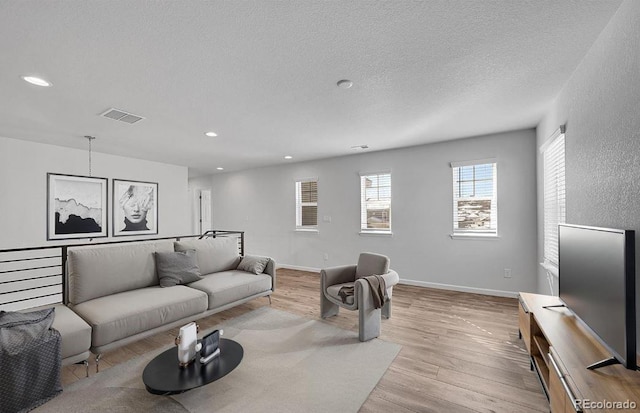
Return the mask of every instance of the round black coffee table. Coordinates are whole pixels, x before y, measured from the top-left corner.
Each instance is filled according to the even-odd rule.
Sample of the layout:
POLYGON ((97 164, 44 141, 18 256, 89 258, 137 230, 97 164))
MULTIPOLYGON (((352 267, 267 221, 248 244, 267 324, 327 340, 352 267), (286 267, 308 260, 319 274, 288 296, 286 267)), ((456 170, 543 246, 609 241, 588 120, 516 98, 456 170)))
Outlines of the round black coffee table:
POLYGON ((206 365, 200 363, 198 354, 195 361, 184 368, 179 367, 177 355, 177 347, 175 346, 165 351, 156 357, 145 367, 142 378, 147 390, 153 394, 165 395, 178 394, 210 383, 223 377, 232 371, 240 364, 244 352, 242 346, 234 340, 220 338, 220 355, 206 365))

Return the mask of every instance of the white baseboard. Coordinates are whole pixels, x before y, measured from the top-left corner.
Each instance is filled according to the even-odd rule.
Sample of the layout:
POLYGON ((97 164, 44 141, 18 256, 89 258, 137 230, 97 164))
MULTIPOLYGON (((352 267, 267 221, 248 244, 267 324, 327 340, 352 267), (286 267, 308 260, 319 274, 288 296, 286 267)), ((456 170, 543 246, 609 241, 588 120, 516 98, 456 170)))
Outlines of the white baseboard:
POLYGON ((480 288, 437 283, 404 279, 400 279, 398 283, 407 285, 454 291, 465 292, 486 295, 513 298, 517 298, 519 293, 515 292, 480 288))
MULTIPOLYGON (((497 290, 469 287, 454 285, 428 282, 405 279, 400 279, 398 283, 408 285, 422 287, 471 293, 502 297, 515 298, 519 297, 517 292, 497 290)), ((285 264, 277 264, 277 268, 281 268, 311 272, 320 273, 321 269, 320 268, 300 266, 285 264)))
POLYGON ((276 268, 281 268, 297 270, 310 272, 319 273, 320 273, 321 269, 319 268, 300 266, 277 263, 276 268))

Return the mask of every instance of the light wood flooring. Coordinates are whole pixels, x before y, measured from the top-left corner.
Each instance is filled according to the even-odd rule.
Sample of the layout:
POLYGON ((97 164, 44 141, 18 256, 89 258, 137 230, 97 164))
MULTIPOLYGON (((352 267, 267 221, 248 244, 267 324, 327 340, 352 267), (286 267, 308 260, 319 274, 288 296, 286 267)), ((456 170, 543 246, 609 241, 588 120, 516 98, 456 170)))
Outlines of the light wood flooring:
MULTIPOLYGON (((392 317, 387 320, 383 319, 381 339, 403 345, 401 351, 360 409, 360 413, 387 412, 409 413, 414 412, 549 412, 549 406, 536 376, 529 368, 529 360, 518 334, 517 300, 512 299, 402 285, 397 285, 393 291, 392 317)), ((310 318, 319 319, 319 274, 279 268, 276 290, 272 297, 272 307, 310 318)), ((136 342, 105 354, 100 361, 101 371, 149 351, 173 345, 177 328, 136 342)), ((226 320, 269 304, 268 298, 261 298, 197 321, 203 330, 226 320)), ((357 337, 358 312, 341 309, 340 314, 324 321, 342 328, 352 330, 357 337)), ((84 378, 85 371, 82 365, 74 365, 63 368, 63 386, 84 378)), ((95 374, 95 362, 90 360, 90 375, 95 374)))

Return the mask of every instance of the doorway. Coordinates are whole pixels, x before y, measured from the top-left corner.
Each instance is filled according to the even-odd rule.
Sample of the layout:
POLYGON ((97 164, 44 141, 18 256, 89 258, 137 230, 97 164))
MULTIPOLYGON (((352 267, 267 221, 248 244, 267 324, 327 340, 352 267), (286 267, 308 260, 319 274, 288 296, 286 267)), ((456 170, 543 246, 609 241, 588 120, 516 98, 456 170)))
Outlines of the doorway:
POLYGON ((194 198, 194 221, 193 223, 194 233, 201 234, 212 229, 212 207, 211 203, 212 197, 212 193, 211 189, 196 189, 193 194, 194 198))

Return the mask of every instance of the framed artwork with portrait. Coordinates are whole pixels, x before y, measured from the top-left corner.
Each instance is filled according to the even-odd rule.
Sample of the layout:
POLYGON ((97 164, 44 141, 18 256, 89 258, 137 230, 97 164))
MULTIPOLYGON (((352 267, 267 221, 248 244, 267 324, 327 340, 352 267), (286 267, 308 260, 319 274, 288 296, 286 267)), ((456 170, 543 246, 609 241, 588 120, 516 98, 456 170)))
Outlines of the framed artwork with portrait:
POLYGON ((113 179, 113 195, 112 199, 113 205, 112 209, 113 217, 112 221, 113 225, 113 236, 120 236, 143 235, 158 234, 158 183, 113 179))
POLYGON ((47 240, 90 238, 107 237, 108 222, 107 217, 107 193, 108 179, 104 178, 47 173, 47 240))

